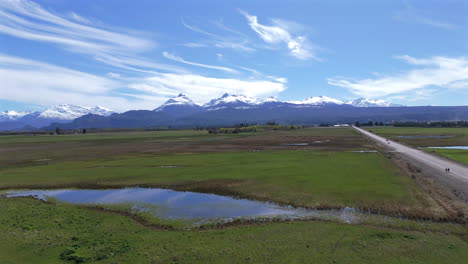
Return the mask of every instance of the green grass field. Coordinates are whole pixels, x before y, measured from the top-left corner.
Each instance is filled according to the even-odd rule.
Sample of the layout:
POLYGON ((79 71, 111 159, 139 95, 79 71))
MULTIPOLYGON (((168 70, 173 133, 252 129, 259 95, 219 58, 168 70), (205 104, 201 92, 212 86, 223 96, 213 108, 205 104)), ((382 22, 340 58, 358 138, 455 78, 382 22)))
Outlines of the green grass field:
POLYGON ((453 160, 458 161, 463 163, 468 164, 468 150, 445 149, 444 149, 425 149, 426 151, 438 154, 438 155, 446 157, 453 160))
MULTIPOLYGON (((413 212, 441 216, 445 211, 409 177, 378 152, 360 153, 353 151, 373 149, 360 135, 350 128, 313 128, 299 130, 236 134, 209 134, 205 131, 154 131, 55 136, 0 136, 0 189, 33 188, 96 188, 138 186, 152 186, 231 195, 302 206, 327 208, 348 206, 376 209, 386 212, 413 212), (308 142, 305 147, 286 144, 308 142), (180 167, 160 167, 174 165, 180 167)), ((146 222, 172 225, 177 230, 162 230, 152 225, 146 225, 127 215, 69 204, 51 204, 28 198, 0 198, 0 263, 300 263, 463 263, 468 257, 468 229, 466 225, 430 223, 402 220, 398 223, 353 225, 329 222, 309 221, 246 223, 218 228, 190 229, 169 222, 156 219, 146 222)))
POLYGON ((447 263, 453 264, 464 263, 468 257, 468 249, 466 227, 456 227, 452 233, 407 231, 384 228, 321 222, 294 222, 247 225, 220 229, 167 231, 154 229, 143 226, 128 217, 94 210, 88 210, 68 205, 56 206, 29 199, 18 198, 3 200, 0 204, 0 232, 2 236, 0 243, 0 263, 10 264, 23 263, 198 263, 432 263, 436 264, 447 263))
MULTIPOLYGON (((425 148, 423 147, 442 146, 468 146, 468 128, 427 128, 405 127, 367 127, 366 129, 387 138, 404 143, 411 146, 425 148), (422 136, 419 138, 405 138, 405 136, 422 136), (426 136, 441 136, 444 138, 432 138, 426 136)), ((434 149, 424 149, 424 150, 435 153, 453 160, 468 164, 468 150, 456 150, 434 149)))
POLYGON ((409 178, 405 177, 378 153, 298 151, 242 152, 174 154, 168 155, 142 155, 135 157, 125 157, 78 162, 66 162, 49 165, 34 166, 0 171, 0 188, 31 188, 39 186, 43 188, 85 186, 105 187, 110 186, 178 186, 182 184, 202 188, 204 184, 217 183, 222 189, 252 197, 297 205, 314 207, 333 206, 362 206, 385 203, 407 205, 420 205, 412 194, 413 188, 409 178), (166 165, 177 165, 182 166, 173 168, 159 167, 166 165))

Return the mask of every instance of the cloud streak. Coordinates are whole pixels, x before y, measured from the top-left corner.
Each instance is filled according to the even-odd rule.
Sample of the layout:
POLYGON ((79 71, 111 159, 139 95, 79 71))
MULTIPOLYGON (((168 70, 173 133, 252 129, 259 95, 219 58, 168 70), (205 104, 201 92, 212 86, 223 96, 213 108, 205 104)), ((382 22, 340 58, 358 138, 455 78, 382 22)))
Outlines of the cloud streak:
POLYGON ((209 39, 198 42, 191 42, 183 44, 184 46, 189 47, 195 48, 208 47, 214 47, 224 49, 232 49, 237 51, 246 52, 250 53, 255 51, 254 47, 249 46, 249 42, 247 37, 243 34, 227 27, 223 24, 219 22, 214 23, 217 27, 225 32, 234 33, 228 36, 224 36, 207 31, 200 28, 194 25, 188 24, 182 17, 181 22, 183 26, 192 31, 203 35, 209 37, 209 39))
POLYGON ((245 80, 226 78, 219 78, 207 77, 199 75, 189 74, 172 74, 164 73, 156 76, 145 78, 142 83, 135 84, 130 87, 145 92, 152 92, 156 93, 163 91, 168 95, 176 95, 181 92, 187 95, 197 102, 202 103, 206 103, 211 99, 220 96, 225 93, 242 94, 254 97, 264 97, 278 94, 286 89, 285 80, 280 80, 284 82, 261 80, 245 80))
POLYGON ((0 33, 20 38, 36 41, 45 42, 57 45, 71 52, 89 55, 98 61, 128 70, 152 70, 174 71, 175 67, 171 67, 167 65, 150 62, 137 55, 137 54, 150 50, 156 46, 154 42, 131 33, 108 29, 99 28, 92 25, 90 20, 84 18, 75 13, 71 12, 68 16, 62 16, 52 13, 33 2, 25 0, 9 0, 7 1, 0 1, 0 33))
POLYGON ((205 68, 218 70, 230 73, 239 73, 239 72, 233 69, 226 67, 210 65, 203 64, 194 62, 188 61, 180 57, 165 51, 165 52, 162 53, 165 58, 175 61, 190 65, 201 67, 205 68))
POLYGON ((301 35, 293 36, 288 28, 287 23, 276 23, 276 25, 267 26, 259 23, 257 16, 251 15, 244 11, 240 10, 241 14, 246 18, 251 29, 257 33, 261 39, 267 43, 276 45, 281 44, 285 44, 291 55, 296 58, 302 60, 317 59, 317 58, 309 42, 306 37, 301 35))
POLYGON ((0 54, 0 73, 2 84, 4 88, 0 89, 0 98, 3 99, 26 103, 46 105, 54 105, 64 103, 76 104, 89 106, 100 105, 119 111, 127 110, 137 108, 153 108, 159 103, 164 101, 164 97, 154 98, 150 98, 153 100, 129 100, 120 96, 111 96, 112 92, 126 85, 119 80, 99 76, 32 60, 0 54))
MULTIPOLYGON (((162 56, 171 61, 237 75, 244 71, 252 72, 254 76, 245 77, 245 79, 208 77, 196 74, 176 65, 160 63, 145 59, 140 54, 149 51, 155 47, 155 43, 135 33, 95 25, 93 18, 85 18, 72 12, 61 15, 48 10, 33 2, 25 0, 0 0, 0 33, 27 40, 49 43, 70 52, 89 57, 96 61, 113 67, 112 72, 101 76, 29 59, 0 54, 0 75, 4 89, 0 89, 0 99, 12 100, 18 102, 51 105, 65 103, 85 105, 100 105, 118 111, 134 109, 153 109, 169 98, 181 92, 186 93, 198 102, 205 102, 226 92, 233 93, 240 93, 250 96, 264 96, 275 95, 286 89, 286 79, 262 75, 256 70, 239 66, 227 67, 204 64, 187 60, 169 52, 163 52, 162 56)), ((248 41, 241 33, 227 27, 220 22, 215 25, 225 32, 235 36, 227 38, 185 24, 191 30, 210 37, 212 41, 205 43, 216 47, 229 48, 250 52, 254 50, 247 46, 248 41)))
POLYGON ((444 57, 440 56, 427 58, 417 58, 406 55, 395 57, 405 62, 418 68, 407 71, 399 74, 389 75, 380 75, 383 77, 357 80, 353 80, 341 78, 328 78, 328 84, 345 88, 356 94, 361 96, 372 97, 386 96, 418 91, 424 89, 437 87, 437 89, 468 89, 468 57, 444 57))
POLYGON ((421 14, 421 12, 412 7, 408 2, 404 2, 405 6, 403 10, 396 12, 393 18, 400 21, 404 21, 417 23, 430 26, 436 28, 446 30, 454 30, 458 28, 458 26, 454 24, 442 21, 427 17, 421 14))

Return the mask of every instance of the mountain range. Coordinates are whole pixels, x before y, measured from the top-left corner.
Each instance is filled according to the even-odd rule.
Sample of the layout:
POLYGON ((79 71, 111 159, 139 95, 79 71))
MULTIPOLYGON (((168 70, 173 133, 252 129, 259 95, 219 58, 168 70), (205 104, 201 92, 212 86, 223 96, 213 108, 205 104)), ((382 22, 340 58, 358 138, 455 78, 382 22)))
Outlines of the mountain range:
POLYGON ((452 120, 468 120, 468 106, 437 107, 433 106, 404 106, 380 100, 361 98, 350 101, 344 101, 324 96, 311 97, 298 101, 280 101, 273 97, 258 99, 242 95, 225 94, 219 98, 214 99, 203 105, 198 104, 183 94, 179 94, 153 110, 133 110, 122 113, 117 113, 102 107, 88 107, 69 105, 61 105, 49 108, 44 111, 31 113, 8 111, 0 113, 0 130, 29 129, 36 128, 53 129, 57 127, 68 129, 87 128, 128 128, 171 127, 178 128, 189 127, 230 126, 236 123, 263 123, 273 121, 278 123, 293 124, 315 125, 323 123, 351 123, 357 121, 381 121, 385 122, 402 121, 429 121, 452 120))
POLYGON ((76 105, 63 104, 54 106, 41 111, 28 112, 5 111, 0 113, 0 130, 10 130, 38 128, 49 125, 52 123, 65 123, 73 121, 75 119, 83 116, 89 114, 104 116, 108 116, 115 112, 106 108, 98 106, 92 107, 87 107, 76 105))
POLYGON ((291 100, 282 102, 273 97, 268 97, 264 99, 258 99, 242 95, 233 95, 226 93, 221 98, 214 99, 203 105, 196 104, 184 94, 180 94, 176 97, 169 100, 159 107, 154 110, 157 111, 161 111, 169 109, 180 109, 184 107, 189 107, 192 109, 219 110, 225 108, 245 109, 255 107, 260 107, 264 105, 276 105, 305 106, 343 105, 349 105, 357 107, 390 107, 403 106, 401 105, 395 104, 381 100, 374 100, 366 98, 359 98, 355 100, 345 102, 343 101, 325 96, 310 97, 300 101, 295 101, 291 100))

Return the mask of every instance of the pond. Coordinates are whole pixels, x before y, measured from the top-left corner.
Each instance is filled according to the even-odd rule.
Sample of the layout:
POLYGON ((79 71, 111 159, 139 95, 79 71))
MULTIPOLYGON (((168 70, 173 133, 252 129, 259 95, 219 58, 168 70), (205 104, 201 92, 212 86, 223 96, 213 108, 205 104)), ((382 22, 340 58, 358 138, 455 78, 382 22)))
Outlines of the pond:
POLYGON ((436 147, 428 147, 426 148, 435 149, 449 149, 464 150, 468 150, 468 146, 440 146, 436 147))
POLYGON ((39 190, 4 191, 5 197, 26 197, 31 196, 38 199, 60 203, 64 202, 76 204, 109 207, 117 205, 124 205, 131 209, 131 213, 148 212, 156 217, 164 219, 175 219, 190 220, 195 223, 206 223, 211 221, 220 222, 227 222, 242 218, 252 219, 259 218, 304 219, 311 218, 315 219, 334 220, 347 223, 357 223, 365 214, 349 207, 339 210, 318 210, 279 205, 274 203, 243 199, 237 199, 232 197, 212 194, 178 191, 155 188, 125 188, 121 189, 107 189, 103 190, 83 189, 39 190))

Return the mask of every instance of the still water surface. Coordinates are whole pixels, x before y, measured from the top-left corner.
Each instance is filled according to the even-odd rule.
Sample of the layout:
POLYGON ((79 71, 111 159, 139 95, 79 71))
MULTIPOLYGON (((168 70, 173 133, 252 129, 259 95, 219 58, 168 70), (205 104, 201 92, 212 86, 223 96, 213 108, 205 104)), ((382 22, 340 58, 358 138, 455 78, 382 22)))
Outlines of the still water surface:
POLYGON ((437 149, 455 149, 464 150, 468 150, 468 146, 446 146, 440 147, 441 146, 437 147, 428 147, 426 148, 437 149))
POLYGON ((272 203, 245 199, 237 199, 232 197, 212 194, 178 191, 155 188, 125 188, 121 189, 108 189, 104 190, 82 189, 38 190, 10 191, 5 192, 7 197, 19 197, 32 196, 39 199, 78 204, 89 205, 99 205, 105 207, 111 205, 127 205, 133 213, 148 212, 159 218, 168 219, 202 220, 213 219, 224 221, 231 221, 240 218, 270 218, 303 219, 312 218, 330 220, 336 220, 347 223, 356 223, 365 215, 352 208, 346 208, 339 210, 319 210, 284 206, 272 203))

